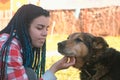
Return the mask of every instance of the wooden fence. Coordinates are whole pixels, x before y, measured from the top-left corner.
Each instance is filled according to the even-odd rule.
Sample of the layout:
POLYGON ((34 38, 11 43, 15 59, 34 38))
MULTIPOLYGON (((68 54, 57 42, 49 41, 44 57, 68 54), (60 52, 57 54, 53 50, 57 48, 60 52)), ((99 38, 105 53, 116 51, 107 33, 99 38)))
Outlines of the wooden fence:
POLYGON ((110 6, 112 7, 97 8, 87 9, 83 9, 81 10, 80 21, 81 26, 79 27, 81 27, 81 31, 86 32, 87 32, 98 35, 107 36, 107 35, 116 36, 120 35, 120 7, 116 6, 110 6))
POLYGON ((112 6, 108 7, 96 8, 91 8, 81 9, 80 11, 79 18, 77 19, 74 14, 75 14, 75 10, 54 10, 50 11, 51 13, 51 22, 50 29, 49 33, 53 32, 51 33, 63 34, 61 33, 65 34, 69 34, 75 32, 87 32, 91 33, 95 35, 106 36, 110 35, 111 36, 119 36, 120 34, 120 7, 118 6, 112 6))
POLYGON ((7 10, 3 10, 5 11, 0 11, 0 30, 4 28, 8 23, 13 15, 12 12, 13 11, 7 10))

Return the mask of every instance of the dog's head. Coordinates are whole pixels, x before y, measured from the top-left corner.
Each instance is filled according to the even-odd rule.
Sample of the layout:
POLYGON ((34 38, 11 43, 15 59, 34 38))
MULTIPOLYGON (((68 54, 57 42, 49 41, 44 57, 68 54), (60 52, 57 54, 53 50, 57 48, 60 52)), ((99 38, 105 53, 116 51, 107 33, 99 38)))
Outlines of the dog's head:
POLYGON ((73 56, 81 58, 83 58, 89 55, 90 53, 91 55, 93 51, 94 54, 93 49, 95 51, 102 50, 106 50, 104 49, 108 47, 108 45, 105 40, 101 37, 98 37, 88 33, 74 33, 68 36, 68 39, 58 43, 58 52, 62 54, 62 55, 69 56, 73 56))

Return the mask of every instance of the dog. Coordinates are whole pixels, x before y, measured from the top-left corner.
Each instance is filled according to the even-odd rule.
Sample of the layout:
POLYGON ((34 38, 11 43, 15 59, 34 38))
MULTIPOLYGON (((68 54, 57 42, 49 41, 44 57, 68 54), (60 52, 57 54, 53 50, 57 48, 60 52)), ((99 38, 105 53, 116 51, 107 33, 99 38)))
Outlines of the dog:
POLYGON ((69 35, 67 39, 58 43, 58 52, 63 55, 66 56, 74 56, 76 58, 76 62, 74 66, 72 66, 80 70, 80 80, 120 80, 120 52, 113 48, 109 47, 108 43, 106 42, 104 38, 99 36, 95 36, 89 33, 82 33, 77 32, 79 33, 73 33, 69 35))

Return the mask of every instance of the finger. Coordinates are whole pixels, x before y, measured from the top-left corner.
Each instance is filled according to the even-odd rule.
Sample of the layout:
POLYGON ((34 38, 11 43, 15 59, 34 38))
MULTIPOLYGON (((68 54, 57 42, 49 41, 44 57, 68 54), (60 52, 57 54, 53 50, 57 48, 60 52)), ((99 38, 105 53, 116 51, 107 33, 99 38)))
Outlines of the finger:
POLYGON ((73 61, 70 60, 69 62, 65 63, 65 66, 68 67, 73 66, 75 63, 75 58, 71 58, 72 60, 73 61))
POLYGON ((75 57, 70 57, 70 61, 68 62, 73 62, 74 64, 75 61, 75 57))
POLYGON ((69 64, 70 65, 74 65, 75 63, 75 58, 74 57, 70 57, 69 64))
POLYGON ((68 61, 68 57, 64 56, 62 59, 63 62, 67 63, 68 61))

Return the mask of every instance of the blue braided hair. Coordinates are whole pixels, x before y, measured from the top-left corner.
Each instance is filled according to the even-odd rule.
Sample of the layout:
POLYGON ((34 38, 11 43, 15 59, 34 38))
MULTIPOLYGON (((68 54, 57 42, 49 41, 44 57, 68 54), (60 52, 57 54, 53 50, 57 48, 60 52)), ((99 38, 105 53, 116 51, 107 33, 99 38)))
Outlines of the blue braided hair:
POLYGON ((24 5, 20 8, 18 10, 8 24, 1 32, 0 30, 0 34, 5 33, 11 34, 10 35, 8 39, 2 47, 0 53, 0 58, 3 59, 2 54, 3 56, 3 52, 5 52, 5 60, 6 61, 2 62, 1 75, 4 76, 0 79, 3 80, 4 77, 6 72, 6 69, 4 69, 8 66, 4 63, 8 60, 7 59, 9 51, 10 44, 13 38, 15 38, 19 40, 21 44, 22 49, 23 63, 24 67, 29 67, 34 69, 38 76, 42 76, 40 75, 43 74, 45 70, 45 63, 46 47, 46 41, 44 44, 42 48, 32 48, 30 35, 29 34, 28 30, 30 26, 30 24, 33 20, 34 19, 40 16, 44 16, 48 17, 50 16, 49 11, 46 10, 41 7, 31 4, 28 4, 24 5))

